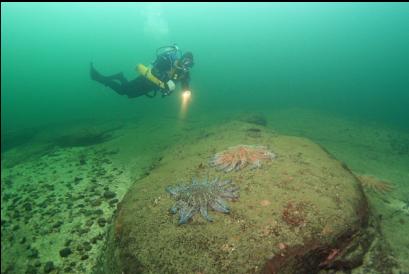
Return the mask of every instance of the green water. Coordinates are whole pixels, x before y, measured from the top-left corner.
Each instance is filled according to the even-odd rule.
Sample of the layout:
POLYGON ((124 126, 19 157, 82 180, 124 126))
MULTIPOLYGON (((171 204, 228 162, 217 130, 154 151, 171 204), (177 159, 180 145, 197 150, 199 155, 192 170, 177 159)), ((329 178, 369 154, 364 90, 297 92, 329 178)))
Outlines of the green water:
MULTIPOLYGON (((308 137, 323 145, 355 170, 376 175, 394 182, 397 188, 396 198, 403 199, 402 193, 409 193, 409 3, 403 3, 179 3, 171 4, 161 3, 1 3, 1 105, 2 171, 19 168, 36 179, 36 173, 28 166, 5 165, 8 160, 24 165, 25 152, 44 141, 43 136, 56 135, 74 126, 85 128, 107 124, 136 123, 145 134, 140 134, 132 151, 147 155, 154 154, 173 142, 179 141, 180 131, 197 130, 247 112, 263 113, 268 121, 268 126, 283 133, 308 137), (135 66, 139 63, 148 64, 153 61, 157 47, 177 43, 183 51, 193 51, 195 64, 191 72, 192 101, 184 118, 180 117, 180 90, 167 97, 128 99, 91 80, 89 74, 90 61, 104 74, 124 73, 127 78, 132 79, 137 76, 135 66), (367 149, 368 140, 373 141, 369 153, 367 149), (342 134, 332 128, 343 128, 342 134)), ((13 270, 2 265, 2 273, 24 273, 25 265, 22 251, 12 249, 7 255, 7 261, 15 261, 18 266, 13 270)), ((402 262, 409 256, 409 243, 395 247, 402 262)), ((58 259, 41 251, 39 246, 42 273, 45 261, 52 260, 59 267, 58 259)), ((29 161, 34 161, 50 152, 42 148, 40 154, 33 153, 29 161)), ((140 166, 145 168, 155 156, 140 159, 140 166)), ((124 164, 124 172, 132 172, 139 167, 135 162, 132 168, 124 164)), ((6 210, 2 206, 2 234, 6 210)), ((14 178, 18 177, 18 170, 12 170, 14 178)), ((5 184, 2 176, 2 191, 5 184)))
POLYGON ((89 79, 88 72, 89 61, 94 61, 96 66, 105 73, 123 72, 129 77, 135 77, 134 67, 138 62, 148 63, 152 61, 156 47, 176 42, 184 50, 192 50, 196 60, 192 84, 196 100, 191 110, 235 108, 268 108, 284 106, 300 106, 327 110, 361 118, 385 122, 408 129, 409 79, 408 75, 409 41, 407 34, 409 22, 407 3, 337 4, 244 4, 130 4, 47 4, 7 4, 2 4, 2 129, 15 128, 87 118, 131 115, 136 108, 148 111, 171 111, 175 100, 157 100, 153 102, 143 99, 129 101, 106 91, 89 79))

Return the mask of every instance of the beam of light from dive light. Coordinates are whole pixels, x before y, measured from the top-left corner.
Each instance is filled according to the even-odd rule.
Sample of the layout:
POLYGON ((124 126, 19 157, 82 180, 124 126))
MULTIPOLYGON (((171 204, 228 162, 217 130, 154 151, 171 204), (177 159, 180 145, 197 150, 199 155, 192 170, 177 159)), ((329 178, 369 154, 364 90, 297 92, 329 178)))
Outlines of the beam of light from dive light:
POLYGON ((187 111, 188 104, 191 98, 191 92, 190 90, 186 90, 182 92, 182 98, 181 111, 182 117, 187 111))
POLYGON ((191 95, 191 91, 189 90, 185 90, 182 94, 182 96, 184 101, 188 101, 190 99, 191 95))

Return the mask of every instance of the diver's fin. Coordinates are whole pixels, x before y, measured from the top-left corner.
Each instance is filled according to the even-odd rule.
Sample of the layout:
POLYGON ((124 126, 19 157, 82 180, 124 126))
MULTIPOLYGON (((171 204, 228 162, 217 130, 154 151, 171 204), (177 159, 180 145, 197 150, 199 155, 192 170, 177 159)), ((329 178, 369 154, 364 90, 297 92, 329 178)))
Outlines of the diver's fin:
POLYGON ((101 79, 101 75, 94 67, 93 62, 90 62, 90 75, 91 79, 96 80, 94 81, 99 81, 101 79))

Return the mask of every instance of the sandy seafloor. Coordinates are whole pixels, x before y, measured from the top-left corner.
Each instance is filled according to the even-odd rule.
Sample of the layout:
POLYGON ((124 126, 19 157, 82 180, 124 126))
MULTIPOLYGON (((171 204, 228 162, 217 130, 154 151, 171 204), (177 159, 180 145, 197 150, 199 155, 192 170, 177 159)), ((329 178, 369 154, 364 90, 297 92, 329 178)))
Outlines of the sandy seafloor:
POLYGON ((104 122, 85 122, 72 125, 44 128, 35 134, 29 142, 13 148, 2 155, 1 192, 1 249, 2 253, 1 268, 2 273, 90 273, 104 244, 105 234, 117 205, 129 187, 154 168, 166 147, 190 137, 205 134, 205 127, 235 119, 242 119, 261 114, 267 120, 267 127, 282 134, 306 137, 320 144, 357 174, 370 175, 389 182, 393 185, 393 190, 385 194, 379 194, 369 190, 365 192, 374 211, 380 217, 382 230, 393 251, 390 255, 396 259, 402 273, 409 273, 409 133, 386 127, 382 124, 368 123, 305 109, 281 109, 268 111, 213 112, 180 120, 177 115, 173 117, 153 116, 136 116, 120 123, 104 122), (103 143, 84 146, 65 146, 55 141, 56 137, 66 134, 101 132, 106 129, 111 129, 103 143))

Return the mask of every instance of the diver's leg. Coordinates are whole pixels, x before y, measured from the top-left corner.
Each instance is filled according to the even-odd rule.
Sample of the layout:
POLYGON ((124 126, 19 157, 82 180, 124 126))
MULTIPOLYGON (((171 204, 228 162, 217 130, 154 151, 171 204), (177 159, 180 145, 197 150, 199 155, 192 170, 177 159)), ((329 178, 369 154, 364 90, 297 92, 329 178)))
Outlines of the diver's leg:
POLYGON ((104 76, 97 71, 93 65, 93 63, 91 63, 90 66, 90 75, 92 79, 98 81, 102 79, 106 79, 117 80, 121 82, 121 83, 125 83, 128 82, 126 78, 124 76, 122 72, 109 76, 104 76))
POLYGON ((90 69, 90 73, 91 79, 111 88, 112 89, 119 94, 122 95, 126 93, 125 88, 125 87, 128 82, 124 76, 122 75, 124 74, 118 73, 118 74, 106 77, 99 73, 94 67, 92 63, 91 64, 90 69), (120 83, 116 82, 117 79, 120 83))
POLYGON ((118 80, 121 84, 124 84, 128 82, 128 81, 124 76, 122 72, 109 76, 105 76, 106 78, 114 80, 118 80))
POLYGON ((144 95, 148 94, 148 93, 157 89, 157 86, 142 76, 140 76, 124 85, 124 88, 127 96, 130 98, 138 97, 144 95))

